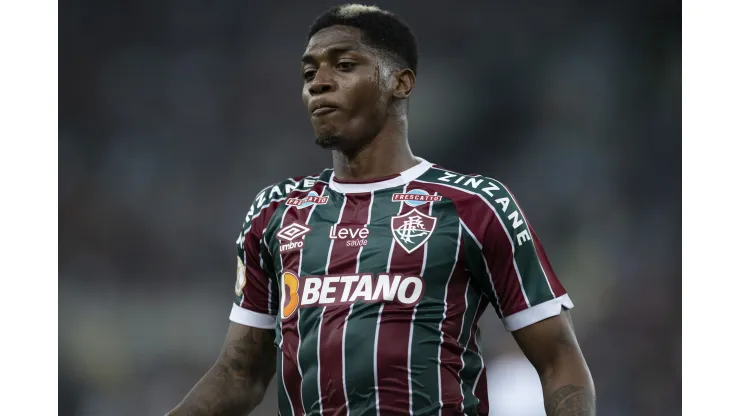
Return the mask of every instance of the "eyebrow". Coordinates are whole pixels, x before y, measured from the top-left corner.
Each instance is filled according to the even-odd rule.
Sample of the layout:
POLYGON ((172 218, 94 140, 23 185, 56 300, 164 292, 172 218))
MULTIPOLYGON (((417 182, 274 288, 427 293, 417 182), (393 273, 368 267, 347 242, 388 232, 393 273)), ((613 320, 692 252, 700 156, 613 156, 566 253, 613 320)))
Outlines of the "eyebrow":
MULTIPOLYGON (((350 51, 355 51, 359 52, 360 50, 358 47, 350 45, 340 45, 327 48, 324 53, 330 56, 335 56, 350 51)), ((316 56, 309 53, 305 53, 301 58, 301 63, 311 63, 316 62, 316 56)))

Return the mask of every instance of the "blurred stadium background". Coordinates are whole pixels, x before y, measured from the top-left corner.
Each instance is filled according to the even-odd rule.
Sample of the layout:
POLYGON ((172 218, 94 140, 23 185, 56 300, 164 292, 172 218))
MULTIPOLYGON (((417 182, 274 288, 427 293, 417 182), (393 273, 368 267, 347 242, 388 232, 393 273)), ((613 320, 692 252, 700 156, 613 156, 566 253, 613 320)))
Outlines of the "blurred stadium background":
MULTIPOLYGON (((311 127, 298 95, 301 87, 298 58, 303 50, 307 26, 331 1, 110 1, 70 0, 60 2, 59 123, 59 274, 59 360, 60 416, 161 415, 176 403, 216 359, 228 323, 234 280, 234 242, 250 202, 257 190, 284 177, 316 172, 330 165, 330 155, 314 146, 311 127)), ((416 32, 420 45, 418 84, 411 101, 410 142, 416 154, 446 167, 495 177, 513 188, 544 244, 554 267, 576 303, 573 315, 580 341, 596 381, 599 415, 678 415, 681 411, 680 222, 681 14, 679 1, 442 1, 376 1, 402 16, 416 32)), ((489 364, 492 416, 543 416, 540 388, 535 374, 491 310, 484 320, 484 352, 489 364)), ((256 415, 275 415, 275 392, 271 390, 256 415)))

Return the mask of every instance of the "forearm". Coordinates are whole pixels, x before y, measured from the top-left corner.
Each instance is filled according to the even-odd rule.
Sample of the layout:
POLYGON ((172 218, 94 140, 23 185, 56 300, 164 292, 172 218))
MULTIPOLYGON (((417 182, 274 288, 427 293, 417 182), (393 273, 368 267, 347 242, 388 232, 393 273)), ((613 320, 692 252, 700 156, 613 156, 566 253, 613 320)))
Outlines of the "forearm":
POLYGON ((582 357, 574 357, 574 359, 550 370, 541 376, 546 412, 548 416, 592 416, 596 414, 595 398, 596 398, 594 385, 589 371, 582 357))
POLYGON ((265 390, 261 383, 255 383, 238 376, 224 366, 216 363, 191 390, 179 405, 167 414, 167 416, 241 416, 250 412, 259 405, 263 398, 265 390))
POLYGON ((191 390, 179 405, 168 414, 168 416, 242 416, 250 412, 259 405, 275 372, 275 348, 273 344, 274 331, 248 327, 233 323, 230 326, 222 352, 215 364, 191 390))

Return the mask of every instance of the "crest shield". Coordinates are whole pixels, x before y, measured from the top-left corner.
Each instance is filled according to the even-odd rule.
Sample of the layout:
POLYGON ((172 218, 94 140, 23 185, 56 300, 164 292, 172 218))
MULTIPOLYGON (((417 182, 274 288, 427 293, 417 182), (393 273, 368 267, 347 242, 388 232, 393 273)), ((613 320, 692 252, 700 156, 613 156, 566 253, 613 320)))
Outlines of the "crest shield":
POLYGON ((404 214, 392 217, 391 222, 391 230, 395 240, 407 253, 411 253, 426 243, 430 237, 436 226, 437 218, 422 213, 415 209, 404 214))

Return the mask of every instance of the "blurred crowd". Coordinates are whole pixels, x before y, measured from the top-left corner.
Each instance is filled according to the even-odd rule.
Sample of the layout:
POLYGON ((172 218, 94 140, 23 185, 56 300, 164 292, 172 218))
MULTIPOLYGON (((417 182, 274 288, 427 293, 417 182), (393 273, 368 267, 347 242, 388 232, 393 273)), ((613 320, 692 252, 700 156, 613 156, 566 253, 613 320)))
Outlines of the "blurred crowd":
MULTIPOLYGON (((330 154, 316 147, 307 114, 301 103, 299 60, 310 21, 334 2, 323 1, 111 1, 73 0, 60 3, 59 122, 59 345, 60 416, 161 415, 180 400, 216 358, 224 336, 233 297, 235 238, 256 191, 285 177, 315 173, 331 165, 330 154)), ((681 10, 679 1, 430 1, 374 2, 399 14, 410 24, 419 39, 420 60, 417 86, 410 103, 410 144, 416 155, 451 169, 493 176, 511 187, 545 246, 553 266, 576 304, 572 312, 578 336, 597 385, 599 415, 679 415, 681 386, 680 265, 681 10)), ((544 416, 540 387, 535 373, 491 310, 482 321, 493 416, 544 416)), ((276 396, 272 389, 255 415, 275 415, 276 396)))

